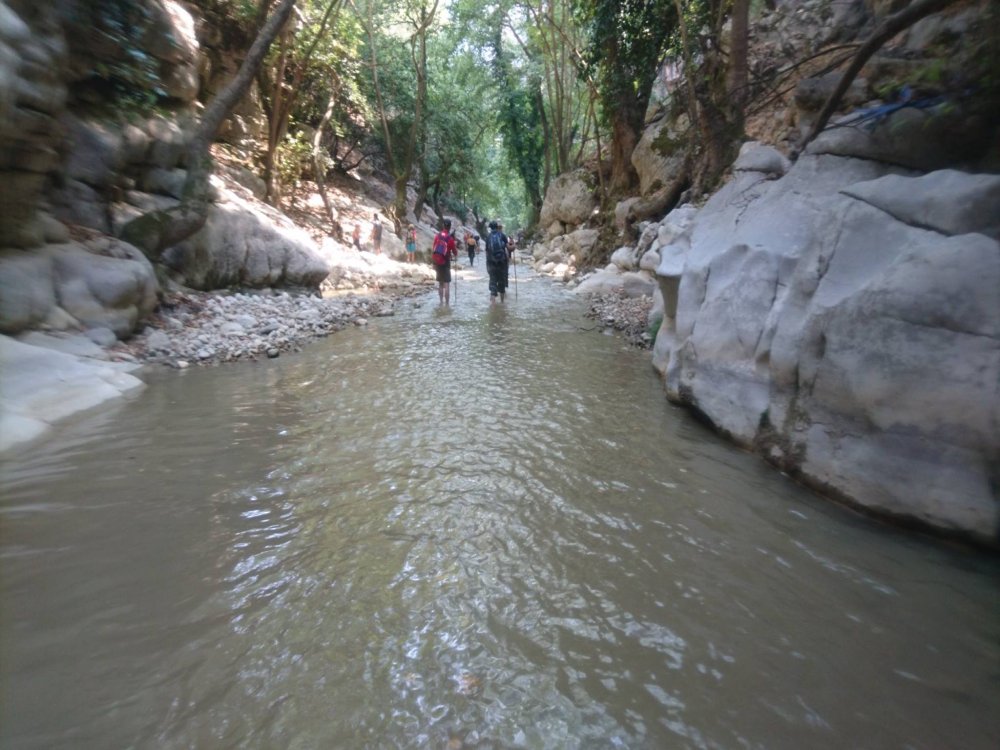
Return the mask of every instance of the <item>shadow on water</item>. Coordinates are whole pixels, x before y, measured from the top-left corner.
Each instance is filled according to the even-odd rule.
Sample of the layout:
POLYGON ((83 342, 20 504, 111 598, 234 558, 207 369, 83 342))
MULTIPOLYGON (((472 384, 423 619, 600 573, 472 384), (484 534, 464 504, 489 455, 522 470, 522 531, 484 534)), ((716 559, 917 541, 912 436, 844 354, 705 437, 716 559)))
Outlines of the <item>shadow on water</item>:
POLYGON ((0 743, 4 748, 211 747, 842 747, 994 748, 1000 737, 1000 627, 996 560, 923 543, 847 514, 725 443, 665 400, 647 357, 615 338, 585 331, 582 303, 545 280, 521 275, 516 299, 491 309, 483 274, 463 268, 457 305, 438 310, 436 292, 400 304, 398 315, 318 341, 301 353, 255 364, 156 374, 141 398, 73 425, 60 438, 3 465, 0 537, 0 743))

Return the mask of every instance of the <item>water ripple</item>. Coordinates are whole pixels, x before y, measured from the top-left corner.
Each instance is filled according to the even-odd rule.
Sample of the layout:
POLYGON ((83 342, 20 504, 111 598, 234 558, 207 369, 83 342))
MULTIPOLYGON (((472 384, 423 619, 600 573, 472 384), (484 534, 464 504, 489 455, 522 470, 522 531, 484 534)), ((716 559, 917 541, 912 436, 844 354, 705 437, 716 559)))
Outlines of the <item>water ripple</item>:
POLYGON ((301 354, 254 366, 165 374, 115 418, 82 420, 60 441, 4 466, 0 545, 5 687, 0 739, 5 747, 814 747, 890 745, 993 747, 997 738, 995 669, 1000 631, 995 609, 997 565, 909 543, 832 509, 666 404, 645 357, 612 338, 584 333, 579 304, 536 278, 522 278, 520 299, 505 309, 487 310, 485 290, 463 280, 460 306, 441 313, 426 299, 405 303, 396 318, 338 334, 301 354))

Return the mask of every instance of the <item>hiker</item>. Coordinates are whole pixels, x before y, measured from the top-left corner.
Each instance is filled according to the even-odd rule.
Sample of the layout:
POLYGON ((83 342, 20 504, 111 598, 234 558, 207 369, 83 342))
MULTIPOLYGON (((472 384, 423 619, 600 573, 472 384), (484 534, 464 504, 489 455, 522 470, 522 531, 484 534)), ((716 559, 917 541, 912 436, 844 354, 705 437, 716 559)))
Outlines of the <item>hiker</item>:
POLYGON ((478 240, 478 236, 473 235, 473 233, 466 231, 465 238, 466 247, 469 259, 470 268, 474 266, 474 262, 478 240))
POLYGON ((489 279, 490 303, 495 305, 498 294, 502 304, 504 302, 508 281, 509 260, 506 237, 501 230, 502 224, 493 220, 489 225, 490 232, 486 240, 486 263, 489 279))
POLYGON ((360 225, 356 223, 353 230, 352 235, 352 243, 357 250, 360 251, 362 246, 360 245, 361 239, 361 230, 360 225))
POLYGON ((373 243, 375 254, 380 256, 381 252, 382 229, 383 228, 377 213, 373 214, 373 224, 370 239, 373 243))
POLYGON ((411 263, 415 263, 415 257, 417 233, 416 227, 411 223, 408 228, 407 233, 406 249, 407 255, 407 262, 411 263))
POLYGON ((435 235, 432 250, 432 261, 435 267, 438 284, 439 304, 447 306, 449 302, 451 275, 451 259, 457 259, 457 251, 454 237, 451 233, 451 220, 446 218, 443 222, 443 228, 435 235))

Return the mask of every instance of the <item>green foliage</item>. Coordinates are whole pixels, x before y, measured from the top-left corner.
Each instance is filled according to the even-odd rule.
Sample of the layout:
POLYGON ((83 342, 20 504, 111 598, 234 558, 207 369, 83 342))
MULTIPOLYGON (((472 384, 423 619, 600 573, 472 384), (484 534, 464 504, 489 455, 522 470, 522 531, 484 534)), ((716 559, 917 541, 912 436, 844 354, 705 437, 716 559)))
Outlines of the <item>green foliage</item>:
POLYGON ((908 62, 905 67, 895 69, 886 77, 872 81, 871 85, 876 95, 881 99, 888 101, 896 100, 903 89, 907 87, 919 93, 940 93, 947 88, 958 72, 949 61, 939 58, 933 58, 913 63, 908 62))
POLYGON ((663 322, 663 318, 662 317, 655 318, 652 322, 647 328, 647 332, 650 338, 650 341, 655 341, 657 334, 661 327, 663 322))
POLYGON ((526 66, 518 66, 504 45, 501 34, 497 31, 491 41, 492 60, 491 68, 497 91, 493 98, 493 107, 498 126, 504 135, 503 142, 510 165, 521 178, 527 195, 540 205, 542 187, 541 178, 545 155, 545 146, 541 124, 542 115, 540 107, 541 98, 539 94, 541 82, 537 74, 526 66))
POLYGON ((283 188, 295 188, 303 173, 311 168, 312 162, 312 145, 301 130, 287 135, 277 150, 275 161, 278 181, 283 188))
POLYGON ((675 6, 673 0, 576 0, 576 21, 586 29, 588 42, 585 63, 596 72, 605 118, 616 114, 634 120, 643 116, 658 66, 677 26, 675 6))

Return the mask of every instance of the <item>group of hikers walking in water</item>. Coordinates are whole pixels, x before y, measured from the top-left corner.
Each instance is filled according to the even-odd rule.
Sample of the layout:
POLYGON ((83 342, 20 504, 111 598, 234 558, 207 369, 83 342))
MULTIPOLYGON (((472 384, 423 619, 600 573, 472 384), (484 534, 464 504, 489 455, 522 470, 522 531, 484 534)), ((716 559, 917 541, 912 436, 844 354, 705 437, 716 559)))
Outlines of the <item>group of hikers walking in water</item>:
MULTIPOLYGON (((514 260, 515 242, 503 232, 503 222, 491 221, 488 226, 490 231, 485 240, 485 261, 489 279, 490 305, 504 302, 508 286, 510 266, 514 260)), ((434 237, 431 257, 437 276, 440 305, 448 305, 450 297, 451 274, 451 262, 458 259, 458 242, 452 228, 451 219, 443 219, 441 230, 434 237)), ((480 236, 472 231, 465 231, 463 241, 469 260, 469 266, 473 268, 479 248, 480 236)), ((408 262, 416 263, 417 227, 410 223, 405 230, 405 244, 408 262)), ((373 217, 373 224, 369 240, 372 244, 375 254, 381 254, 382 225, 377 212, 373 217)), ((355 224, 352 234, 352 246, 361 251, 361 224, 355 224)))
MULTIPOLYGON (((514 243, 503 231, 503 222, 491 221, 485 244, 485 261, 489 279, 490 304, 495 305, 499 296, 500 303, 504 303, 509 281, 509 268, 514 259, 514 243)), ((432 248, 432 262, 435 268, 438 284, 439 305, 448 306, 450 297, 451 273, 451 261, 459 259, 457 242, 450 219, 445 219, 439 232, 435 235, 432 248)), ((470 267, 474 266, 480 237, 467 230, 464 237, 464 243, 468 254, 470 267)), ((411 225, 410 230, 415 238, 415 228, 411 225)))

